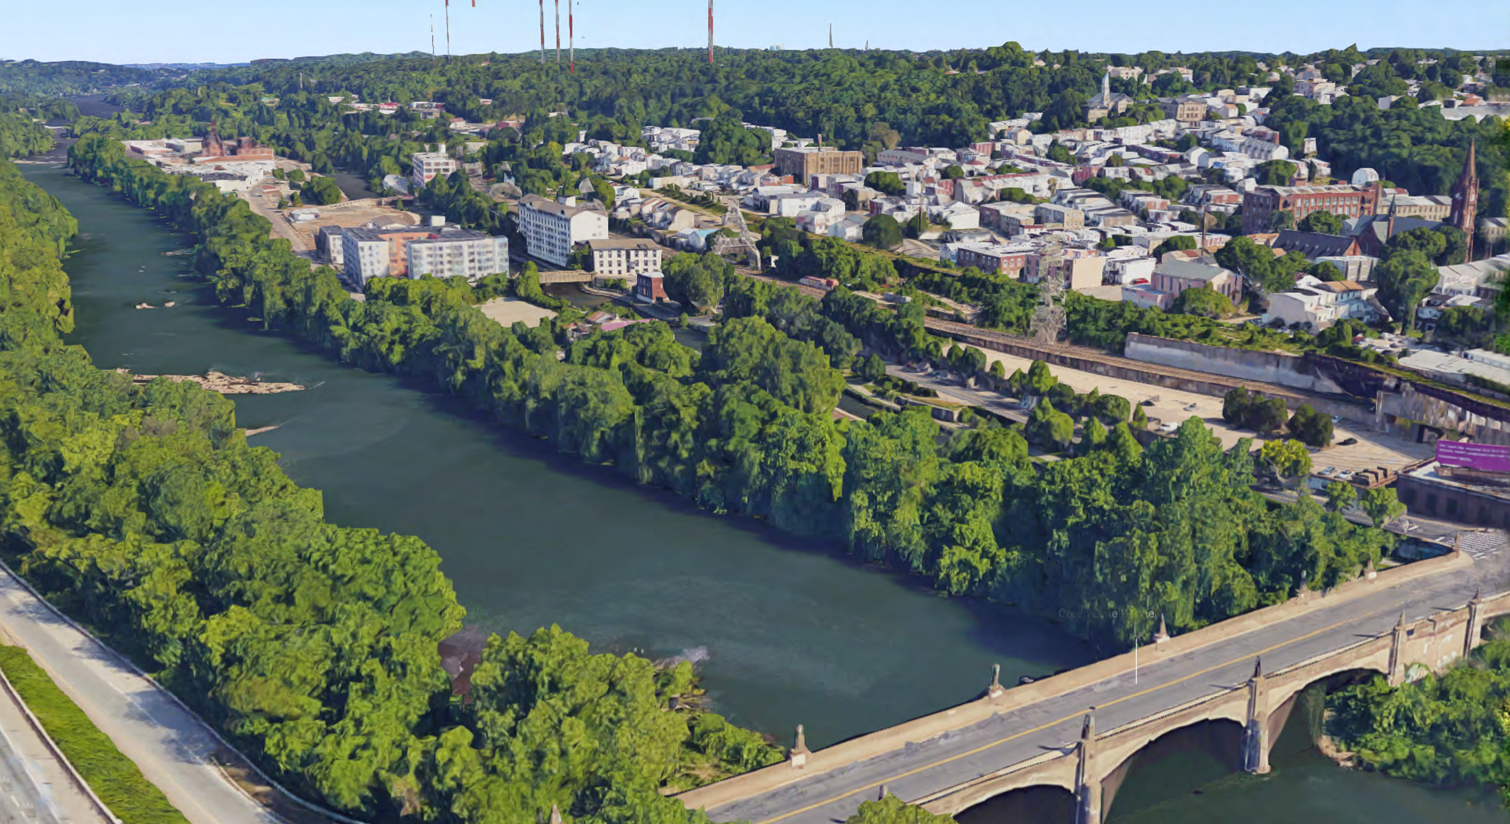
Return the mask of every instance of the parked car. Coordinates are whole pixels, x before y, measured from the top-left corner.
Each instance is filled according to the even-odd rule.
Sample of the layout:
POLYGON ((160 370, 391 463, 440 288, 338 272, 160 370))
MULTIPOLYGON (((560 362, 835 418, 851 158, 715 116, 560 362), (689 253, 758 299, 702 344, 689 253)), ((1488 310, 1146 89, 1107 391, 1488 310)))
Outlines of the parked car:
POLYGON ((1338 470, 1333 467, 1324 467, 1316 473, 1319 477, 1330 478, 1336 474, 1338 470))
POLYGON ((1177 431, 1180 425, 1172 422, 1162 424, 1158 427, 1158 431, 1164 433, 1173 433, 1177 431))
POLYGON ((1355 473, 1351 471, 1339 471, 1336 476, 1336 480, 1343 482, 1349 482, 1354 478, 1355 473))

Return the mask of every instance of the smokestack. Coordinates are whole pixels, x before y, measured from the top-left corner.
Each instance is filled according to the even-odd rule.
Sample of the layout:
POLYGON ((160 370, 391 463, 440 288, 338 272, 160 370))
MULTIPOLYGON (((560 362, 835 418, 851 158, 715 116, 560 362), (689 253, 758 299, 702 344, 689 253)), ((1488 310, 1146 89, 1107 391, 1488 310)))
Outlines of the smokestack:
POLYGON ((569 15, 568 19, 569 23, 569 70, 574 75, 574 0, 568 0, 568 5, 569 15))
POLYGON ((711 66, 714 61, 713 55, 714 39, 714 4, 713 0, 709 0, 708 7, 708 61, 711 66))
POLYGON ((555 30, 556 52, 558 66, 561 61, 560 35, 559 28, 559 4, 560 0, 554 0, 555 12, 555 30))

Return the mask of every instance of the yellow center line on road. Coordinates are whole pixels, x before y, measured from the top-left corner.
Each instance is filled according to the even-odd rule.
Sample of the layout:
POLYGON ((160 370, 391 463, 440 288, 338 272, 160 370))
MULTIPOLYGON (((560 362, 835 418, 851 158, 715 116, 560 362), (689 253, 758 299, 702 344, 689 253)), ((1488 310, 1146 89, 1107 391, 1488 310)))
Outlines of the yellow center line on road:
MULTIPOLYGON (((881 779, 866 785, 769 819, 765 819, 757 824, 772 824, 844 799, 850 796, 936 768, 980 753, 995 747, 1080 718, 1084 715, 1079 712, 1012 735, 938 761, 933 762, 897 775, 881 779)), ((1154 693, 1213 672, 1334 630, 1357 619, 1336 623, 1243 656, 1214 665, 1174 680, 1111 700, 1096 708, 1100 709, 1154 693)), ((1120 675, 1126 675, 1131 670, 1124 670, 1120 675)))

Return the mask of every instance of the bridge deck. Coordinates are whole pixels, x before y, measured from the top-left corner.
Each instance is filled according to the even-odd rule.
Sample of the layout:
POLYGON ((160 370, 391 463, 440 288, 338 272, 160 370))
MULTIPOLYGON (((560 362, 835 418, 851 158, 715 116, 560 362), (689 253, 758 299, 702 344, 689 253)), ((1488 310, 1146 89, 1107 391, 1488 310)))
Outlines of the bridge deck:
MULTIPOLYGON (((1269 622, 1251 622, 1246 630, 1213 635, 1214 643, 1165 655, 1145 648, 1135 680, 1130 668, 996 715, 984 699, 956 709, 963 725, 930 739, 861 752, 846 764, 823 763, 822 752, 809 756, 811 766, 801 771, 785 764, 732 780, 729 790, 746 781, 750 794, 739 796, 710 787, 681 796, 691 806, 703 798, 716 804, 707 812, 714 821, 746 820, 758 824, 831 824, 848 818, 863 800, 874 799, 883 783, 888 792, 910 802, 925 801, 990 774, 1056 750, 1065 751, 1078 739, 1085 710, 1096 705, 1097 731, 1103 734, 1187 703, 1244 684, 1252 674, 1255 657, 1262 656, 1265 670, 1273 672, 1352 645, 1361 639, 1389 634, 1403 609, 1409 621, 1463 606, 1481 585, 1486 592, 1500 591, 1506 581, 1503 559, 1473 560, 1464 556, 1417 575, 1384 575, 1376 582, 1356 587, 1345 595, 1315 596, 1306 608, 1293 609, 1269 622)), ((996 703, 1012 705, 1004 696, 996 703)))

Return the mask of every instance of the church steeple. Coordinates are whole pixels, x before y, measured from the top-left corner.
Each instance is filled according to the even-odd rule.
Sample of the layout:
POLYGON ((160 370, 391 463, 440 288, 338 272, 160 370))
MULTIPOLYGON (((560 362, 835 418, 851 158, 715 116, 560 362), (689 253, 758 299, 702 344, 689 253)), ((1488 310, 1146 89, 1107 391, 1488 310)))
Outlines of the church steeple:
POLYGON ((1478 193, 1478 185, 1476 169, 1476 141, 1471 141, 1465 167, 1451 190, 1452 204, 1449 224, 1464 232, 1467 237, 1467 248, 1465 261, 1472 261, 1476 218, 1476 209, 1478 193))
POLYGON ((1102 101, 1103 105, 1110 106, 1111 101, 1110 84, 1110 74, 1108 69, 1103 76, 1101 91, 1102 101))

